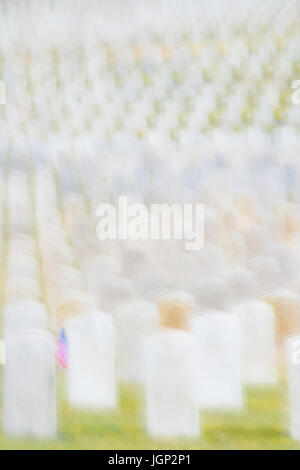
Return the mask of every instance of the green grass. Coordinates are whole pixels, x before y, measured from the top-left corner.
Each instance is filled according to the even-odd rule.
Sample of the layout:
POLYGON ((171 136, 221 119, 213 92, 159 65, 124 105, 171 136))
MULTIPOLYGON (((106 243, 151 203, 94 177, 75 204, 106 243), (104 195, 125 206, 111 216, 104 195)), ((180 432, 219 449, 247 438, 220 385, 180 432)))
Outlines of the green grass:
POLYGON ((60 377, 59 382, 58 401, 59 433, 56 441, 22 440, 7 438, 0 434, 0 449, 7 449, 174 449, 300 449, 300 444, 290 439, 288 428, 288 416, 287 393, 284 383, 273 387, 267 387, 263 389, 251 388, 246 391, 245 398, 247 403, 242 413, 206 412, 201 414, 202 435, 199 439, 191 441, 182 440, 174 441, 155 441, 147 436, 144 425, 144 418, 141 413, 143 405, 138 389, 126 387, 121 388, 117 411, 109 413, 98 413, 74 410, 67 403, 60 377))

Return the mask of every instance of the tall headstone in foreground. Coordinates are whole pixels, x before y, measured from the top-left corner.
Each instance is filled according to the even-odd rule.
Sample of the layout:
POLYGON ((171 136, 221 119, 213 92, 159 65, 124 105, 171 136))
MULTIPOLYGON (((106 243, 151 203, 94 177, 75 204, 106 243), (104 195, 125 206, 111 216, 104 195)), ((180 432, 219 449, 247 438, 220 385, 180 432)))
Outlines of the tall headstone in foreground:
POLYGON ((118 357, 118 371, 120 379, 125 382, 137 382, 141 381, 141 376, 143 368, 140 351, 141 341, 148 336, 157 333, 159 325, 159 316, 157 307, 155 304, 141 300, 132 300, 116 310, 115 318, 116 322, 117 343, 118 357))
POLYGON ((243 400, 241 376, 240 347, 239 326, 238 321, 233 315, 220 311, 210 311, 212 312, 202 314, 194 318, 191 323, 193 332, 195 336, 198 348, 197 364, 199 383, 199 405, 203 408, 241 408, 243 400))
POLYGON ((286 339, 284 343, 285 347, 287 369, 288 381, 289 396, 290 406, 290 429, 291 437, 296 440, 300 441, 300 335, 298 334, 286 339))
POLYGON ((56 412, 55 345, 52 335, 37 329, 17 332, 10 331, 5 337, 6 351, 6 363, 4 367, 3 402, 3 419, 4 433, 11 436, 34 436, 38 438, 54 438, 56 434, 56 412))
POLYGON ((47 326, 47 316, 46 311, 44 305, 38 302, 34 301, 25 301, 21 302, 15 302, 7 306, 4 311, 4 323, 5 331, 12 330, 20 329, 24 330, 28 329, 33 329, 37 328, 42 330, 46 330, 47 326))
POLYGON ((190 334, 176 329, 166 329, 156 335, 146 338, 144 342, 145 372, 146 418, 148 433, 155 438, 169 437, 196 437, 200 433, 197 386, 196 346, 190 334))
POLYGON ((96 311, 85 315, 78 315, 73 317, 66 322, 65 328, 68 344, 68 352, 69 356, 68 369, 68 383, 69 399, 72 406, 96 409, 112 408, 116 406, 115 364, 114 351, 114 333, 113 322, 111 316, 102 312, 96 311))
POLYGON ((244 383, 251 384, 271 384, 276 382, 277 378, 276 344, 275 323, 275 318, 272 306, 263 301, 255 300, 242 303, 232 307, 231 311, 236 314, 240 321, 241 339, 242 379, 244 383))

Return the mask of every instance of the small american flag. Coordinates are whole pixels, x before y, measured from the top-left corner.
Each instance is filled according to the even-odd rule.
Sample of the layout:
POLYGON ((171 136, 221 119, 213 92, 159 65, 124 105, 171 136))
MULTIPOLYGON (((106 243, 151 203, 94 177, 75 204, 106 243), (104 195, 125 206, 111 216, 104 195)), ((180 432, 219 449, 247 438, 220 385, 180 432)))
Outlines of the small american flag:
POLYGON ((62 367, 65 368, 68 366, 68 343, 66 335, 65 330, 66 329, 62 328, 58 342, 57 352, 58 358, 59 361, 62 367))

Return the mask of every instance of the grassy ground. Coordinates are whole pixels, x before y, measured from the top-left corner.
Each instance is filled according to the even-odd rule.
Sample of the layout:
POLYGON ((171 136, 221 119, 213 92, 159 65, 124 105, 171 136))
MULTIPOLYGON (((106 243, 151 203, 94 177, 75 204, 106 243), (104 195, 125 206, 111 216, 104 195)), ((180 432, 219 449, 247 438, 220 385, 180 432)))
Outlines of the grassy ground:
POLYGON ((290 439, 288 429, 288 414, 286 390, 285 385, 282 383, 275 387, 267 387, 262 390, 256 389, 247 389, 246 394, 247 407, 242 413, 202 413, 201 417, 202 429, 202 435, 199 439, 192 441, 155 441, 148 438, 143 425, 143 418, 139 412, 143 408, 139 392, 132 388, 123 388, 120 393, 119 406, 116 412, 98 414, 73 410, 68 405, 61 386, 58 395, 59 434, 56 441, 42 442, 30 439, 26 440, 9 439, 0 434, 0 449, 7 449, 300 449, 300 444, 290 439))

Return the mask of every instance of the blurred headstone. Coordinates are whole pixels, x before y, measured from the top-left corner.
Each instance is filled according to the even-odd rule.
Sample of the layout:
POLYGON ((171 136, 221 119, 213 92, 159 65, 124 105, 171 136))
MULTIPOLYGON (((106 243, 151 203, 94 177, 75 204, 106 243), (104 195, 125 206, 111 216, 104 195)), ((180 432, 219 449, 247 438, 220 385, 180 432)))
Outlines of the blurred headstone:
POLYGON ((51 335, 39 330, 28 330, 19 332, 11 332, 5 336, 6 352, 6 363, 4 367, 3 406, 3 423, 5 435, 13 436, 34 436, 40 438, 54 438, 56 434, 56 405, 55 354, 55 344, 51 335))
POLYGON ((97 291, 93 292, 95 296, 99 308, 110 313, 114 313, 117 308, 124 303, 129 300, 133 299, 137 294, 136 288, 133 282, 128 279, 119 277, 112 275, 112 276, 101 278, 99 278, 98 287, 97 291))
POLYGON ((166 329, 160 333, 147 338, 144 343, 145 365, 146 420, 148 433, 154 437, 197 437, 200 433, 197 386, 196 346, 192 338, 188 333, 174 329, 166 329))
POLYGON ((117 337, 118 359, 118 371, 120 379, 126 382, 133 382, 141 380, 141 374, 143 365, 140 360, 140 346, 141 342, 145 337, 157 333, 159 325, 159 316, 157 306, 149 302, 138 300, 133 300, 118 308, 115 315, 117 337))
POLYGON ((199 315, 192 320, 192 330, 196 338, 198 348, 197 365, 199 377, 199 401, 200 407, 207 408, 241 408, 243 403, 242 385, 241 378, 240 343, 240 339, 238 319, 229 313, 216 311, 209 311, 211 312, 199 315))
POLYGON ((296 440, 300 441, 300 334, 290 337, 285 340, 285 348, 287 369, 288 383, 289 394, 290 408, 290 429, 291 437, 296 440))
POLYGON ((241 345, 242 377, 244 383, 251 384, 271 384, 277 381, 276 337, 275 328, 275 318, 272 306, 263 301, 255 300, 242 303, 234 306, 231 310, 240 319, 241 345))
POLYGON ((300 298, 298 293, 291 291, 283 289, 276 291, 268 297, 268 302, 273 306, 278 326, 279 333, 282 338, 286 337, 292 334, 299 333, 300 335, 300 298))
POLYGON ((173 328, 185 330, 188 330, 190 320, 194 312, 195 304, 195 299, 193 295, 183 291, 173 291, 172 293, 160 296, 158 300, 159 309, 161 326, 167 328, 173 328))
POLYGON ((44 306, 38 302, 32 301, 26 301, 22 302, 18 302, 7 306, 4 311, 4 325, 5 331, 11 330, 22 329, 22 330, 29 329, 33 329, 37 328, 42 330, 46 330, 47 326, 47 316, 46 311, 44 306))

